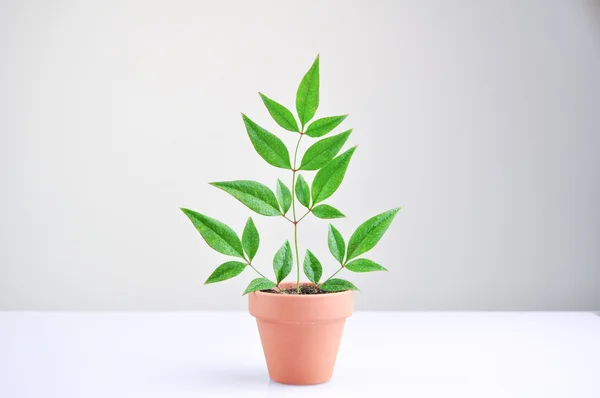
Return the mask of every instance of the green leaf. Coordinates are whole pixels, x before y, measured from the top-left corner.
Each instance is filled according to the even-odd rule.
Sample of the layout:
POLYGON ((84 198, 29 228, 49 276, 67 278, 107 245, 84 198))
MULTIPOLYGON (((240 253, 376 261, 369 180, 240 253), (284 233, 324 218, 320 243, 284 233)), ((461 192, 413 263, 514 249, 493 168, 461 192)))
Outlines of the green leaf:
POLYGON ((242 238, 242 243, 244 250, 248 256, 250 261, 253 259, 259 247, 260 240, 258 231, 252 219, 253 218, 248 218, 247 222, 243 231, 242 238))
POLYGON ((253 280, 252 280, 244 292, 243 295, 245 295, 251 292, 263 290, 272 289, 276 287, 276 284, 269 280, 270 279, 262 278, 257 278, 253 280))
POLYGON ((292 253, 291 247, 289 241, 286 241, 278 251, 275 255, 273 261, 273 268, 276 276, 277 284, 279 284, 283 279, 289 275, 292 269, 293 262, 292 253))
POLYGON ((346 216, 340 212, 340 211, 329 205, 324 204, 316 206, 312 210, 313 214, 317 217, 323 219, 329 219, 342 218, 346 216))
POLYGON ((399 207, 375 216, 360 225, 352 235, 348 244, 347 261, 360 255, 372 249, 377 244, 392 222, 400 207, 399 207))
POLYGON ((345 120, 348 115, 347 114, 338 116, 326 117, 318 119, 309 125, 305 133, 307 135, 314 138, 320 137, 330 132, 345 120))
POLYGON ((244 256, 241 242, 237 234, 227 225, 217 220, 188 209, 181 208, 182 212, 187 216, 209 246, 215 250, 223 254, 244 258, 244 256))
POLYGON ((269 112, 278 125, 285 129, 289 131, 296 132, 300 132, 296 121, 293 115, 287 108, 273 100, 261 93, 259 93, 260 97, 267 108, 269 112))
POLYGON ((387 269, 371 260, 365 259, 357 259, 345 265, 348 270, 355 272, 362 272, 383 271, 388 271, 387 269))
POLYGON ((258 182, 245 180, 236 181, 214 182, 210 184, 225 191, 233 196, 252 210, 260 214, 267 216, 279 216, 281 213, 277 199, 274 193, 266 186, 258 182))
POLYGON ((291 206, 292 197, 289 189, 282 181, 278 179, 276 190, 276 194, 277 198, 282 210, 285 215, 291 206))
POLYGON ((339 231, 332 225, 330 223, 329 227, 328 238, 328 246, 331 253, 341 264, 344 260, 345 250, 345 242, 343 237, 339 231))
POLYGON ((255 149, 258 153, 265 161, 273 166, 286 169, 291 169, 289 152, 286 146, 278 137, 256 124, 243 114, 242 117, 248 134, 255 149))
POLYGON ((302 80, 297 91, 296 100, 296 109, 302 126, 305 126, 314 116, 318 107, 319 103, 319 55, 317 57, 309 70, 305 75, 302 80))
POLYGON ((314 255, 310 250, 307 250, 304 260, 303 266, 305 274, 310 281, 316 285, 319 281, 322 275, 322 266, 318 259, 314 255))
POLYGON ((312 184, 312 194, 313 204, 319 203, 328 198, 338 189, 343 179, 351 158, 357 146, 355 146, 335 158, 324 167, 317 172, 312 184))
POLYGON ((309 208, 310 202, 310 191, 309 187, 307 183, 302 176, 303 175, 298 175, 295 188, 296 197, 301 204, 307 208, 309 208))
POLYGON ((352 290, 360 291, 357 287, 350 282, 342 279, 335 278, 327 281, 320 286, 321 289, 326 291, 333 292, 352 290))
POLYGON ((337 154, 344 145, 352 131, 353 130, 349 130, 342 133, 319 141, 308 148, 303 157, 301 163, 300 170, 317 170, 328 164, 337 154))
POLYGON ((247 264, 237 261, 230 261, 222 264, 218 266, 215 270, 208 278, 204 284, 209 284, 223 281, 234 277, 238 275, 243 272, 247 264))

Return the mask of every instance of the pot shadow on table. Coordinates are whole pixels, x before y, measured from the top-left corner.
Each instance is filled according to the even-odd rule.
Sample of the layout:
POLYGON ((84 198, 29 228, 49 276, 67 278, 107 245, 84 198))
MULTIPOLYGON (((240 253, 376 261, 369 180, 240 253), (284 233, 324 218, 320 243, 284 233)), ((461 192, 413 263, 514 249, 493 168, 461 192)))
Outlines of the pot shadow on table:
POLYGON ((166 371, 162 371, 161 379, 166 384, 193 389, 203 390, 209 387, 220 388, 233 387, 238 388, 242 386, 250 388, 262 388, 266 387, 270 380, 265 370, 248 367, 240 367, 236 368, 235 365, 225 368, 221 366, 209 369, 195 366, 191 364, 188 366, 184 366, 174 367, 166 371))
POLYGON ((204 392, 208 390, 215 391, 225 391, 230 390, 239 392, 240 390, 269 398, 274 397, 281 398, 281 393, 285 393, 289 396, 303 396, 308 392, 313 397, 331 397, 331 382, 318 385, 304 386, 294 386, 282 384, 273 381, 269 378, 266 369, 251 366, 241 367, 233 365, 226 368, 219 366, 210 369, 202 368, 190 364, 171 368, 169 371, 161 370, 161 385, 180 390, 204 392))

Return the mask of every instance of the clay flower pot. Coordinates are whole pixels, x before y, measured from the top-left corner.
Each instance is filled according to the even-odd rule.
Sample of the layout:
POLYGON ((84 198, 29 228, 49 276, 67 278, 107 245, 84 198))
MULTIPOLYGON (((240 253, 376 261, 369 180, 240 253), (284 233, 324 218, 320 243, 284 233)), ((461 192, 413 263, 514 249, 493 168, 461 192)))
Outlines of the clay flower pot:
MULTIPOLYGON (((351 316, 353 309, 354 291, 347 291, 324 294, 285 295, 257 291, 249 294, 249 313, 256 318, 270 378, 278 383, 297 385, 319 384, 328 381, 332 375, 346 318, 351 316)), ((291 288, 296 283, 280 283, 282 288, 291 288)))

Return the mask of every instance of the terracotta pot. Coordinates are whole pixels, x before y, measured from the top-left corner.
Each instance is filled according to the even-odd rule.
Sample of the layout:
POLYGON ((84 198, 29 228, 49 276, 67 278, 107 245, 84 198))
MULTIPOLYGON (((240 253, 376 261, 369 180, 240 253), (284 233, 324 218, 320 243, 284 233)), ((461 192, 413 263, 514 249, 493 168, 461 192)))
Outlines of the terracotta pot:
MULTIPOLYGON (((298 385, 318 384, 328 381, 332 375, 346 318, 352 314, 354 297, 353 291, 315 295, 287 295, 259 292, 249 293, 249 313, 256 318, 270 378, 278 383, 298 385)), ((293 287, 296 283, 280 283, 282 288, 293 287)))

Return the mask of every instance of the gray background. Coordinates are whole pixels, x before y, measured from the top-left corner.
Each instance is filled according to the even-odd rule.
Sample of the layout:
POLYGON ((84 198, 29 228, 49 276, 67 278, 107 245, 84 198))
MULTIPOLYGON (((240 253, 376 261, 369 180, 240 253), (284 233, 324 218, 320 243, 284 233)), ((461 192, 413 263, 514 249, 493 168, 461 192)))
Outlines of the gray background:
MULTIPOLYGON (((51 2, 41 1, 1 1, 0 24, 0 221, 0 309, 85 310, 243 309, 247 302, 240 295, 253 275, 249 270, 236 279, 207 287, 202 282, 225 257, 210 250, 177 207, 190 207, 224 221, 240 232, 251 211, 206 182, 253 178, 273 187, 277 176, 289 181, 292 174, 269 166, 253 151, 240 118, 241 110, 292 144, 295 136, 276 127, 256 94, 259 90, 293 109, 296 87, 318 52, 321 56, 321 103, 317 117, 351 112, 343 127, 355 129, 348 145, 360 144, 341 189, 327 202, 341 209, 349 218, 334 222, 346 237, 366 218, 400 204, 404 207, 382 242, 367 256, 391 269, 389 273, 345 275, 363 290, 357 296, 358 309, 513 310, 600 310, 600 128, 600 4, 596 1, 304 1, 300 2, 266 1, 213 2, 185 1, 51 2)), ((263 240, 255 263, 270 276, 273 253, 293 231, 284 219, 254 216, 263 240)), ((310 217, 300 225, 301 252, 309 246, 324 263, 326 275, 336 269, 326 247, 327 222, 310 217)))

